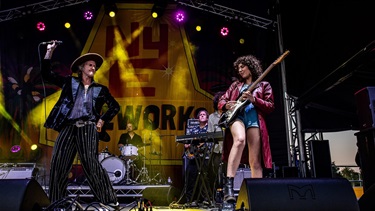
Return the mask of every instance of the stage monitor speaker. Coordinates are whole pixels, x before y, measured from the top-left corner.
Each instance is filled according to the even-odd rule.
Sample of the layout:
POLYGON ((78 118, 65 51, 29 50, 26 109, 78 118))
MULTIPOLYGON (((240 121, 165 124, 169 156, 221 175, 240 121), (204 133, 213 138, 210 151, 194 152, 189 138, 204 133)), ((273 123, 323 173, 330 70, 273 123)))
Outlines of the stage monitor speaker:
POLYGON ((247 210, 251 211, 260 210, 281 210, 288 211, 295 210, 314 211, 318 210, 341 211, 359 211, 359 206, 353 189, 350 183, 347 179, 339 178, 283 178, 278 179, 274 178, 267 178, 261 179, 253 178, 251 179, 245 179, 241 186, 236 205, 236 210, 247 210))
POLYGON ((365 87, 355 93, 355 97, 357 108, 357 112, 360 130, 368 128, 375 127, 375 87, 365 87))
POLYGON ((165 186, 156 187, 158 186, 154 187, 148 187, 144 189, 142 193, 142 197, 147 200, 150 201, 153 206, 169 206, 173 201, 177 201, 181 194, 181 191, 176 188, 172 186, 165 186))
POLYGON ((0 181, 0 210, 8 211, 9 210, 15 211, 22 210, 31 210, 33 211, 42 210, 50 205, 50 202, 46 194, 40 185, 36 180, 32 179, 4 179, 0 181))
POLYGON ((359 205, 361 211, 374 211, 375 209, 375 185, 372 185, 368 190, 364 192, 364 194, 360 197, 358 201, 359 205))
POLYGON ((331 156, 330 153, 329 141, 327 140, 311 140, 313 141, 309 141, 311 165, 312 177, 317 178, 332 178, 331 156))

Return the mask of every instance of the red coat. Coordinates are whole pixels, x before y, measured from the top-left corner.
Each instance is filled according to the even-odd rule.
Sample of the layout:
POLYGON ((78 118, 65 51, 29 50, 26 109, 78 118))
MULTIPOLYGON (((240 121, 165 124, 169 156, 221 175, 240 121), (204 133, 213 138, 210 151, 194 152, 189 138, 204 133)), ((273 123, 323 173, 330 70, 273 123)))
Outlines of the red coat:
MULTIPOLYGON (((257 84, 252 93, 255 98, 255 102, 253 104, 257 112, 258 116, 259 126, 261 135, 262 147, 262 155, 263 163, 265 168, 272 168, 272 158, 269 141, 269 137, 265 119, 265 115, 270 113, 275 110, 274 103, 274 98, 272 88, 270 84, 266 81, 262 81, 257 84)), ((236 81, 231 84, 231 85, 225 93, 219 100, 218 107, 224 111, 226 110, 225 105, 227 101, 235 101, 239 98, 240 90, 244 83, 236 81)), ((231 134, 229 127, 228 129, 225 129, 225 139, 223 149, 223 161, 228 161, 228 157, 233 143, 233 138, 231 134)), ((241 163, 245 164, 249 164, 248 155, 248 150, 247 145, 242 154, 241 163)))

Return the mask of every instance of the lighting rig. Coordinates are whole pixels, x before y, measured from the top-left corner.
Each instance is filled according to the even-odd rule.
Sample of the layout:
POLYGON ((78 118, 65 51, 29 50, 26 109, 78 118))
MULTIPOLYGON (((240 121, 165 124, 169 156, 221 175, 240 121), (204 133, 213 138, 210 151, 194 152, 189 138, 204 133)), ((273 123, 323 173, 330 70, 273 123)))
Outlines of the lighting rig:
POLYGON ((27 5, 14 8, 0 11, 0 22, 2 22, 10 20, 17 18, 23 17, 26 15, 32 14, 36 14, 52 10, 59 9, 63 7, 71 6, 83 3, 86 3, 90 0, 45 0, 47 1, 42 1, 38 3, 30 4, 27 5))

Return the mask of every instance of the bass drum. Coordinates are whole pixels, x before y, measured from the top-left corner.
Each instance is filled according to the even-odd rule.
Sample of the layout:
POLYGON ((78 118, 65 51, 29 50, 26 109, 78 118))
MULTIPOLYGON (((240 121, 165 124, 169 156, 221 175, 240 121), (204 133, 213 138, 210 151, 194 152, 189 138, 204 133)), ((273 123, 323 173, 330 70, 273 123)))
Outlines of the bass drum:
POLYGON ((114 156, 109 156, 111 157, 104 158, 101 163, 101 164, 107 172, 109 176, 110 181, 114 184, 117 184, 123 180, 126 174, 126 167, 122 159, 119 158, 114 156))

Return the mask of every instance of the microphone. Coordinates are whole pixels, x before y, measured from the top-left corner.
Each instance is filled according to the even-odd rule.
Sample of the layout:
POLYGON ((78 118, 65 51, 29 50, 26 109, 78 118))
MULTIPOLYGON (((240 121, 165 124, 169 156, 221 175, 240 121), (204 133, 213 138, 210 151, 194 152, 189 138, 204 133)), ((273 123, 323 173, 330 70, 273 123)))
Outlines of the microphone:
POLYGON ((50 44, 54 44, 52 43, 54 42, 58 45, 64 43, 62 41, 49 41, 45 42, 41 42, 42 45, 50 44))

